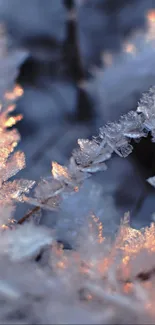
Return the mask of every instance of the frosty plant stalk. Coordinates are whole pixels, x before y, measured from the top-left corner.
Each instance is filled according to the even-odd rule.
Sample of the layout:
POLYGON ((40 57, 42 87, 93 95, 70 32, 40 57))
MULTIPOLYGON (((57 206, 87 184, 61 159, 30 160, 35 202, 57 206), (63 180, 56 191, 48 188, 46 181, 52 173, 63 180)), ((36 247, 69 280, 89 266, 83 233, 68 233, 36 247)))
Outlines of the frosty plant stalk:
MULTIPOLYGON (((52 210, 58 208, 64 195, 74 191, 78 191, 85 179, 89 177, 94 173, 104 171, 107 169, 106 161, 111 158, 113 152, 123 158, 127 157, 132 152, 133 148, 131 144, 131 140, 139 141, 140 138, 147 136, 150 131, 153 143, 155 140, 155 87, 151 87, 149 91, 143 95, 139 103, 136 111, 131 111, 127 114, 122 116, 118 122, 109 123, 100 129, 98 137, 93 137, 92 140, 84 139, 79 139, 78 142, 79 148, 74 150, 70 159, 69 164, 67 167, 59 165, 57 162, 52 162, 52 174, 51 178, 43 179, 37 186, 35 190, 35 197, 31 198, 23 197, 26 201, 41 208, 44 208, 52 210)), ((148 179, 150 184, 154 185, 154 177, 148 179)), ((19 221, 20 223, 32 214, 28 213, 29 214, 19 221)))

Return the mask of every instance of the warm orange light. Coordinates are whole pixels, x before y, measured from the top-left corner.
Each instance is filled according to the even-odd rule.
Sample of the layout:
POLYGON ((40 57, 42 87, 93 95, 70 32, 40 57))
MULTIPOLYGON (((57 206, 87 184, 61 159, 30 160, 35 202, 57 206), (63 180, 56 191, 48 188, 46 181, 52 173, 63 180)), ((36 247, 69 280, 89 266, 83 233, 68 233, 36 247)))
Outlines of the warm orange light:
POLYGON ((8 226, 7 226, 4 224, 0 226, 0 228, 4 230, 8 229, 8 226))
POLYGON ((133 288, 133 284, 131 283, 127 283, 123 286, 125 287, 123 288, 125 293, 129 294, 129 292, 130 294, 133 288))
POLYGON ((17 98, 22 96, 23 94, 23 89, 18 85, 16 85, 14 89, 12 90, 14 91, 9 91, 5 93, 5 96, 4 96, 6 100, 13 101, 17 98))
POLYGON ((123 264, 126 265, 127 265, 130 259, 130 257, 128 255, 126 256, 122 259, 123 264))
POLYGON ((22 115, 17 115, 19 116, 13 116, 9 117, 7 121, 5 123, 5 127, 11 127, 16 124, 16 123, 22 119, 22 115))
POLYGON ((136 53, 136 49, 135 45, 131 43, 128 43, 124 45, 124 51, 127 53, 135 54, 136 53))
POLYGON ((109 258, 104 258, 103 261, 102 261, 98 263, 98 271, 102 274, 106 273, 109 267, 112 262, 112 260, 109 256, 109 258))
POLYGON ((93 297, 91 294, 87 294, 86 296, 86 300, 89 301, 90 301, 94 298, 93 297))
POLYGON ((153 9, 152 9, 148 11, 147 16, 148 21, 153 22, 155 22, 155 10, 153 9))
POLYGON ((148 30, 146 34, 146 41, 150 42, 154 42, 155 40, 155 10, 151 9, 153 10, 148 11, 147 16, 148 30))
POLYGON ((64 178, 69 179, 70 177, 69 173, 68 172, 67 168, 60 165, 56 162, 52 162, 52 172, 53 176, 55 179, 63 177, 61 178, 64 178))
POLYGON ((57 263, 57 267, 60 269, 65 269, 67 265, 65 265, 67 264, 63 262, 65 261, 60 261, 57 263))
MULTIPOLYGON (((102 222, 99 221, 99 218, 94 215, 92 215, 92 219, 95 224, 96 224, 98 232, 98 242, 101 243, 104 241, 103 232, 103 227, 102 222)), ((93 226, 90 222, 90 227, 94 227, 93 226)))

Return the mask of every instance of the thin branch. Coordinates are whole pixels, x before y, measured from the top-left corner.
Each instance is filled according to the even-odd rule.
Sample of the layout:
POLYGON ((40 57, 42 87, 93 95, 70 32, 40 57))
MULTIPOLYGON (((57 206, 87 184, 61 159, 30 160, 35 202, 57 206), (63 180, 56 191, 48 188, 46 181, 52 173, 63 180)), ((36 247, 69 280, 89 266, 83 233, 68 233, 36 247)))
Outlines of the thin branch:
POLYGON ((18 220, 17 224, 22 224, 26 221, 31 217, 33 216, 33 214, 41 210, 42 209, 38 206, 35 207, 27 213, 24 215, 26 216, 24 216, 18 220))

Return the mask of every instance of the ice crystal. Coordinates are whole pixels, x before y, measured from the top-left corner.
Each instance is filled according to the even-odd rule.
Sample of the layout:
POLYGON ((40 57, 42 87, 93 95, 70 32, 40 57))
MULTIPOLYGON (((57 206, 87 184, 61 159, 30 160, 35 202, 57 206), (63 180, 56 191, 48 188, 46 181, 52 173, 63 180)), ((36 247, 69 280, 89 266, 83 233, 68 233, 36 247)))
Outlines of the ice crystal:
POLYGON ((99 145, 94 141, 91 141, 83 139, 79 139, 78 141, 79 147, 80 145, 80 150, 76 152, 75 157, 76 157, 76 161, 78 165, 82 165, 84 167, 88 167, 94 160, 99 153, 100 147, 99 149, 99 145))
POLYGON ((70 178, 71 179, 68 171, 67 168, 60 165, 56 162, 52 162, 52 174, 54 178, 55 179, 63 183, 64 182, 70 182, 70 178))
POLYGON ((154 187, 155 187, 155 176, 154 176, 152 177, 151 177, 147 179, 148 183, 154 187))
POLYGON ((142 114, 144 118, 144 126, 146 129, 147 130, 151 132, 152 136, 152 141, 154 142, 155 123, 155 86, 154 86, 152 87, 151 87, 148 93, 143 94, 142 98, 138 106, 137 111, 137 112, 142 114))
POLYGON ((20 120, 21 120, 22 116, 21 115, 13 116, 12 113, 15 108, 15 103, 18 98, 23 94, 23 90, 19 85, 15 85, 14 82, 18 74, 18 68, 21 63, 25 58, 27 54, 23 51, 16 51, 12 50, 8 51, 7 38, 6 40, 5 32, 3 26, 0 26, 0 95, 0 196, 1 224, 7 221, 7 217, 11 220, 11 212, 13 212, 13 200, 22 200, 23 193, 27 193, 29 189, 33 186, 34 182, 24 180, 8 181, 11 177, 15 175, 21 170, 25 167, 25 155, 21 152, 13 152, 18 143, 20 139, 20 135, 16 129, 9 129, 20 120))

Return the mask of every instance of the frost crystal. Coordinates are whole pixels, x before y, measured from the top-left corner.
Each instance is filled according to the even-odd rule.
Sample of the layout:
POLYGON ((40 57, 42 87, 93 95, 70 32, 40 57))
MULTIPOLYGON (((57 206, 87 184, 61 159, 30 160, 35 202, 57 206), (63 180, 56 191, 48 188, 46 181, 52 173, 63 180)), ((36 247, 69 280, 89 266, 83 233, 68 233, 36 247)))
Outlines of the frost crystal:
POLYGON ((126 136, 123 134, 124 128, 123 129, 123 124, 119 123, 109 123, 104 127, 100 129, 100 135, 107 143, 112 149, 115 153, 116 152, 119 156, 124 157, 128 156, 132 151, 132 146, 128 144, 128 140, 126 136))
POLYGON ((129 138, 134 139, 139 139, 139 138, 147 136, 147 134, 148 133, 144 132, 142 121, 143 122, 142 116, 137 114, 136 112, 132 111, 131 111, 126 115, 121 117, 120 121, 122 125, 123 129, 123 135, 129 138))
POLYGON ((57 180, 63 183, 64 182, 68 183, 72 180, 71 179, 69 172, 67 168, 60 165, 56 162, 52 162, 52 174, 55 180, 57 180))
POLYGON ((83 167, 87 167, 93 162, 96 157, 97 155, 98 157, 99 151, 100 149, 98 144, 94 141, 84 140, 85 139, 80 139, 79 138, 78 143, 80 147, 80 150, 78 151, 76 151, 75 155, 76 161, 78 165, 82 165, 83 167))
POLYGON ((15 108, 15 101, 24 93, 21 87, 17 85, 14 85, 14 81, 17 76, 18 72, 18 67, 25 58, 27 54, 22 51, 12 51, 8 52, 7 47, 7 43, 3 27, 1 25, 0 30, 0 67, 1 65, 0 74, 0 94, 1 98, 0 107, 0 199, 1 221, 1 225, 5 221, 6 223, 6 215, 11 220, 11 210, 13 213, 13 200, 21 200, 23 193, 27 193, 30 188, 35 184, 31 181, 17 180, 12 182, 8 181, 12 176, 16 175, 19 171, 25 167, 25 155, 21 152, 13 152, 19 141, 20 137, 17 130, 13 129, 9 130, 17 121, 21 120, 22 116, 21 115, 13 116, 11 115, 15 108), (4 219, 5 212, 6 214, 4 219))
POLYGON ((155 136, 154 138, 155 130, 155 86, 154 86, 152 87, 151 87, 148 93, 143 94, 142 99, 141 99, 137 109, 138 114, 139 113, 141 113, 144 119, 144 123, 143 124, 146 129, 147 130, 151 132, 152 136, 152 141, 154 142, 155 136))

